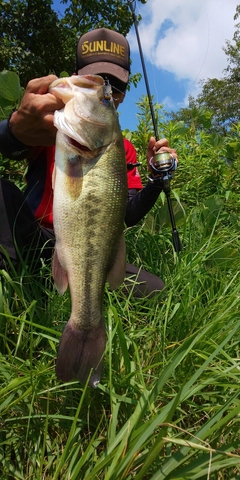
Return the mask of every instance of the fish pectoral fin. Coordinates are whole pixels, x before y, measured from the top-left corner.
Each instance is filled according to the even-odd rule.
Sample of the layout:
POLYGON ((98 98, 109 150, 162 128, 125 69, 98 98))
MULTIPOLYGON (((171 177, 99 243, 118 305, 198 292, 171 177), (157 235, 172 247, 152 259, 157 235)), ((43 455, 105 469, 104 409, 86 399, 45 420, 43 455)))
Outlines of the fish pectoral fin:
POLYGON ((67 272, 64 270, 59 261, 56 248, 55 248, 53 256, 52 267, 52 273, 55 285, 59 293, 62 295, 64 294, 68 286, 68 279, 67 272))
POLYGON ((107 276, 107 280, 109 284, 110 289, 113 290, 117 289, 123 282, 126 275, 126 246, 124 234, 123 232, 120 238, 120 239, 117 253, 115 258, 114 263, 111 269, 108 273, 107 276))

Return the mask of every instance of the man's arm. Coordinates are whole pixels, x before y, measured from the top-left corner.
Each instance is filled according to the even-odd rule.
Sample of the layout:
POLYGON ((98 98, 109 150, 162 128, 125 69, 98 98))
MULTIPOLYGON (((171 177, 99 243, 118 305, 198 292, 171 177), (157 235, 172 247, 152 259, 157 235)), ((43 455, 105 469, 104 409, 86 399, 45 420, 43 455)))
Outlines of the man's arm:
POLYGON ((15 160, 23 160, 28 156, 31 151, 32 147, 25 145, 16 139, 16 138, 12 133, 9 126, 9 118, 0 122, 0 152, 4 157, 15 160))
POLYGON ((149 212, 156 202, 162 190, 162 185, 153 185, 148 183, 142 190, 138 191, 134 189, 130 189, 128 195, 128 200, 126 210, 125 222, 128 228, 129 227, 136 225, 139 221, 143 219, 145 215, 149 212))
POLYGON ((25 93, 18 109, 12 113, 8 120, 3 120, 0 124, 0 151, 5 157, 20 160, 27 157, 31 153, 32 147, 41 146, 54 145, 57 131, 53 123, 53 118, 55 110, 64 107, 63 102, 47 91, 49 86, 57 77, 54 75, 48 75, 48 76, 31 80, 26 87, 25 93))
POLYGON ((156 141, 154 137, 151 137, 148 145, 147 156, 148 169, 150 174, 153 180, 152 182, 149 181, 147 185, 139 191, 135 189, 129 189, 128 200, 126 210, 125 222, 128 227, 135 225, 149 212, 156 202, 160 194, 163 189, 162 181, 152 170, 149 164, 151 159, 156 152, 167 152, 171 154, 178 161, 176 150, 170 147, 167 139, 163 139, 156 141))
POLYGON ((9 122, 10 129, 15 138, 23 144, 31 146, 43 146, 54 145, 57 130, 53 123, 54 111, 64 107, 63 102, 50 93, 48 91, 49 86, 57 77, 54 75, 48 75, 48 76, 31 80, 27 86, 19 108, 11 116, 9 122))

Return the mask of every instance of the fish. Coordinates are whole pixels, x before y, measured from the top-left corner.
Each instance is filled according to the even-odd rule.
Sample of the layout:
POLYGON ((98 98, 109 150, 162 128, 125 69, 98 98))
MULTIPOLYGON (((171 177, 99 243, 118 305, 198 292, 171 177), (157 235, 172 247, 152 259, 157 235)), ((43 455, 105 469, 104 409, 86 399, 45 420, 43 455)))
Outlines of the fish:
POLYGON ((52 183, 53 189, 53 223, 56 241, 53 255, 52 272, 54 283, 59 293, 63 295, 69 286, 71 301, 71 314, 60 339, 56 364, 56 375, 61 381, 66 382, 77 379, 84 385, 88 379, 88 386, 96 388, 100 382, 106 345, 106 333, 103 314, 103 301, 106 281, 111 290, 118 288, 124 280, 126 272, 126 249, 124 235, 124 223, 127 199, 127 174, 125 154, 122 134, 111 94, 105 94, 105 82, 100 75, 83 75, 56 79, 49 87, 49 92, 64 101, 64 108, 54 112, 54 124, 57 129, 55 159, 52 183))

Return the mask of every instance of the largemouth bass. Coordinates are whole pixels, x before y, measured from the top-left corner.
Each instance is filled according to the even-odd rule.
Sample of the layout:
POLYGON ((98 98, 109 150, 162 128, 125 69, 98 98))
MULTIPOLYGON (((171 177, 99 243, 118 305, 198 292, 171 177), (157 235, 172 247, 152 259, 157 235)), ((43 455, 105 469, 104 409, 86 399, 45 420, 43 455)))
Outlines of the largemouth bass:
POLYGON ((126 269, 126 256, 123 230, 127 196, 127 180, 125 155, 121 131, 112 98, 106 98, 103 77, 92 75, 58 79, 51 84, 49 91, 65 102, 65 107, 54 114, 54 123, 58 130, 56 142, 55 167, 53 175, 54 198, 53 203, 53 218, 56 241, 53 259, 53 278, 58 291, 63 295, 69 284, 72 308, 70 317, 60 340, 56 369, 57 376, 64 382, 76 378, 84 384, 91 373, 89 384, 96 387, 100 380, 106 339, 102 308, 105 284, 108 280, 111 289, 117 288, 124 280, 126 269))

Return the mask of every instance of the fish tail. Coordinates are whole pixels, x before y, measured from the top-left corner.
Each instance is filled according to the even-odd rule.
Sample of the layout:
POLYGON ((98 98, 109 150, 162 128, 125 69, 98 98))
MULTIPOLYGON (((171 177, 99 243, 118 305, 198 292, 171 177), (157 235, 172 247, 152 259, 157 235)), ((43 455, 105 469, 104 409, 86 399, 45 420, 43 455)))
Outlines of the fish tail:
POLYGON ((102 368, 103 359, 102 358, 105 350, 106 342, 106 334, 103 322, 97 327, 90 330, 79 329, 73 326, 69 320, 65 328, 60 341, 56 366, 56 375, 61 381, 66 382, 77 378, 81 383, 85 384, 92 368, 92 373, 89 381, 89 385, 96 388, 100 381, 102 368))

